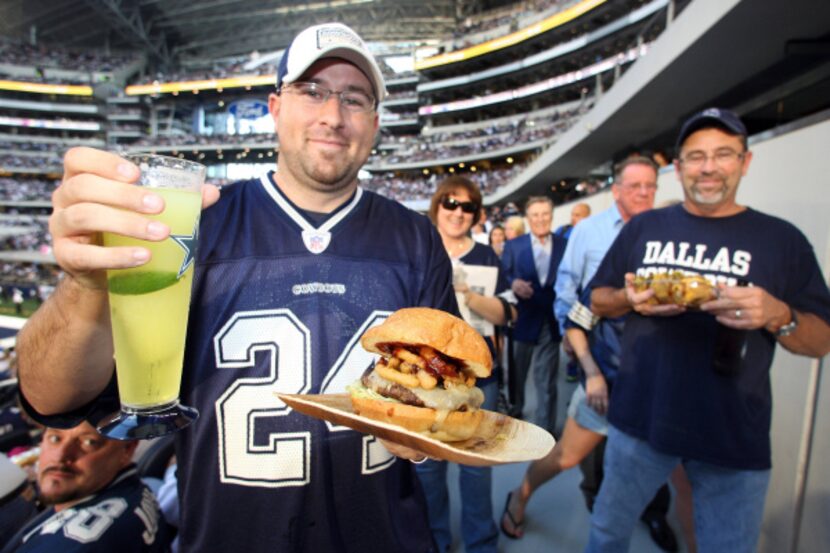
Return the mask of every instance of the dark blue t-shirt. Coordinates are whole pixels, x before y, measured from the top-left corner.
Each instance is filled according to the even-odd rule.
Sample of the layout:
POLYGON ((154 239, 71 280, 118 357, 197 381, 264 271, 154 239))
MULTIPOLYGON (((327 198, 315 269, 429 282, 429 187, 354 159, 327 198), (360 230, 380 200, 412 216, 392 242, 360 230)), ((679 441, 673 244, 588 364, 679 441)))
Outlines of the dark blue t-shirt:
MULTIPOLYGON (((711 314, 690 310, 676 317, 648 317, 631 312, 626 320, 623 338, 622 362, 610 403, 609 422, 623 431, 649 442, 653 447, 670 454, 737 469, 767 469, 771 466, 770 451, 771 394, 769 372, 776 343, 774 336, 762 329, 747 332, 744 358, 733 374, 717 372, 713 362, 719 325, 711 314)), ((733 216, 721 218, 694 217, 680 205, 644 213, 632 219, 622 230, 597 271, 590 287, 623 287, 625 272, 646 276, 654 273, 676 270, 700 274, 713 281, 735 286, 742 281, 761 288, 800 311, 813 313, 830 323, 830 294, 810 243, 796 227, 786 221, 749 209, 733 216)))

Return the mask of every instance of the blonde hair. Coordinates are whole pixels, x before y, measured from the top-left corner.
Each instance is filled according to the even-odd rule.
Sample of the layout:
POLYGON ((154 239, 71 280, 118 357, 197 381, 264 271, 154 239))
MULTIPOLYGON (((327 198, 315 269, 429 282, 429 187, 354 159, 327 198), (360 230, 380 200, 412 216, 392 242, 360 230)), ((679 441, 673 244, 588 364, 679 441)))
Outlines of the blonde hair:
POLYGON ((517 216, 512 216, 505 220, 504 225, 505 231, 511 230, 515 232, 517 237, 523 235, 526 231, 525 227, 524 218, 521 216, 515 215, 517 216))

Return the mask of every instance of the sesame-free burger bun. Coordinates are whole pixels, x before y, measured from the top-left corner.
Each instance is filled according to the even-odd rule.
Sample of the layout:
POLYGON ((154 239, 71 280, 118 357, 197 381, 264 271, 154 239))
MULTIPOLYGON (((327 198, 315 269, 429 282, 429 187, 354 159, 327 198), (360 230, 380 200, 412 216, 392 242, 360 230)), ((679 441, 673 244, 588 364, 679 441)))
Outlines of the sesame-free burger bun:
POLYGON ((385 355, 379 345, 392 343, 418 346, 422 345, 429 346, 446 356, 460 361, 479 378, 489 377, 492 370, 492 357, 486 342, 479 333, 463 320, 443 311, 421 307, 401 309, 393 313, 380 325, 370 329, 361 337, 361 343, 364 349, 377 354, 385 355))
POLYGON ((453 442, 469 439, 475 432, 484 415, 483 411, 479 410, 469 411, 455 411, 442 413, 434 409, 418 407, 399 403, 353 396, 351 398, 354 411, 361 416, 399 426, 443 442, 453 442), (446 415, 443 420, 438 420, 442 415, 446 415))

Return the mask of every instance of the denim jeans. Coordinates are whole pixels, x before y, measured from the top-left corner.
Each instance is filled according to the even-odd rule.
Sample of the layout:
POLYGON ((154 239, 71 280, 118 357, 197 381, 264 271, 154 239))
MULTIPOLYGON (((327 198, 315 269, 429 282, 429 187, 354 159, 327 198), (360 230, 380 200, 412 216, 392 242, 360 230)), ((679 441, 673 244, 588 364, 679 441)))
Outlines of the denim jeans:
MULTIPOLYGON (((568 416, 574 419, 579 426, 593 432, 607 436, 609 424, 606 416, 601 415, 588 405, 587 396, 584 385, 580 384, 575 389, 568 408, 568 416)), ((594 502, 599 490, 603 475, 602 465, 605 438, 601 443, 596 447, 580 462, 583 478, 580 487, 585 497, 587 509, 592 510, 594 502)), ((671 502, 671 493, 667 484, 663 484, 651 501, 646 507, 641 518, 664 518, 669 510, 671 502)))
MULTIPOLYGON (((491 495, 492 469, 488 467, 474 467, 459 464, 459 481, 461 501, 461 527, 466 553, 497 553, 498 531, 494 522, 491 495)), ((447 462, 430 460, 415 467, 422 484, 427 501, 430 526, 440 553, 448 551, 452 543, 452 537, 450 529, 450 509, 447 482, 447 462)), ((498 398, 498 384, 496 378, 481 387, 485 396, 484 409, 495 410, 498 398)))
POLYGON ((661 453, 645 442, 610 426, 605 453, 604 477, 591 519, 591 528, 586 553, 623 553, 628 551, 632 532, 641 512, 657 490, 669 477, 676 465, 682 462, 692 485, 696 536, 699 553, 754 553, 760 533, 765 498, 770 478, 770 470, 744 470, 730 469, 661 453))

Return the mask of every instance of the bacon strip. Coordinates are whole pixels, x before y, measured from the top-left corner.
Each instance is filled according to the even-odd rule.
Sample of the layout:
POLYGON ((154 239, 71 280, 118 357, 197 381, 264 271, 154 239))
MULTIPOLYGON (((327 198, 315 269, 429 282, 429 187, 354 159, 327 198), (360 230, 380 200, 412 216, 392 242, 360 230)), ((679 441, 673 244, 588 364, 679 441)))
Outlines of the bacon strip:
MULTIPOLYGON (((436 385, 431 383, 442 381, 444 385, 467 384, 469 387, 470 376, 465 374, 463 370, 431 347, 427 346, 416 346, 397 343, 379 344, 379 349, 389 356, 388 360, 380 363, 388 369, 399 371, 404 376, 403 381, 411 382, 410 377, 418 377, 422 388, 430 389, 436 385)), ((400 378, 397 382, 402 383, 400 378)))
POLYGON ((453 379, 460 377, 456 367, 442 358, 433 348, 426 346, 421 346, 418 351, 419 355, 425 359, 427 364, 428 369, 436 375, 439 375, 444 378, 448 377, 453 379))

